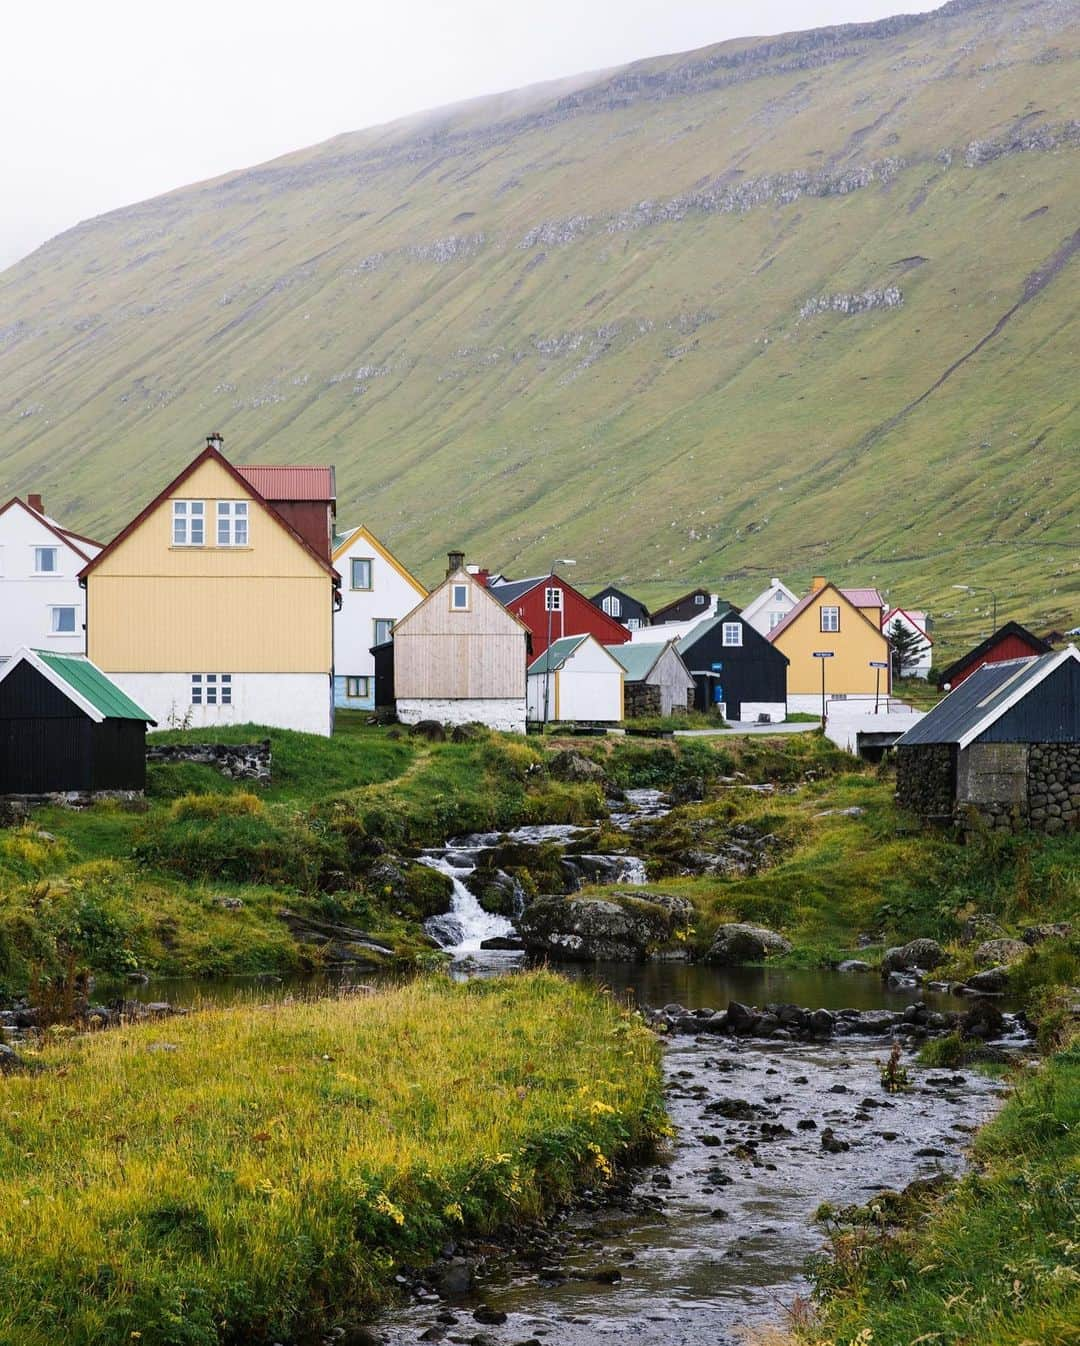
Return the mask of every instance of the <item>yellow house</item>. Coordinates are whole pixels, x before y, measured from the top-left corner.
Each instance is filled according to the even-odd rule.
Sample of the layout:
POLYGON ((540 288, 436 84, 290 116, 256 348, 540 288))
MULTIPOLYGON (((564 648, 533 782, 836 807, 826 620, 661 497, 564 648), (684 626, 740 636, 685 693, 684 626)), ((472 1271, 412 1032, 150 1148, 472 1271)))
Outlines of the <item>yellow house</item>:
POLYGON ((767 636, 789 660, 787 683, 789 708, 817 709, 821 696, 823 667, 826 695, 873 696, 879 687, 883 695, 890 690, 889 643, 881 629, 882 603, 877 589, 841 589, 821 577, 813 579, 811 590, 767 636), (816 652, 831 655, 824 659, 814 658, 816 652))
POLYGON ((333 470, 322 468, 238 468, 227 462, 214 441, 81 571, 87 594, 87 636, 89 657, 162 725, 208 726, 250 722, 328 735, 332 729, 333 613, 339 578, 328 557, 332 518, 333 470), (272 487, 276 502, 272 505, 252 481, 272 487))

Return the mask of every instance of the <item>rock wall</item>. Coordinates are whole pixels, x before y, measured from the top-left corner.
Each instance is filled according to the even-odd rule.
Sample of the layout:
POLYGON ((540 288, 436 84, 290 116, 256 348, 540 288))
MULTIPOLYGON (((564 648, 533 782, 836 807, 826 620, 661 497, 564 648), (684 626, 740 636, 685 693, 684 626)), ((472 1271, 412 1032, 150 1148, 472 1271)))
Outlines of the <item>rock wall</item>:
POLYGON ((1066 744, 1040 744, 1032 746, 1029 753, 1028 788, 1028 820, 1030 826, 1052 834, 1080 827, 1080 743, 1066 744))
POLYGON ((212 766, 229 779, 270 783, 272 762, 271 741, 267 739, 255 744, 177 744, 149 746, 147 750, 147 763, 193 762, 212 766))
POLYGON ((640 682, 626 682, 624 688, 624 705, 625 715, 628 719, 643 716, 658 716, 662 713, 661 706, 661 690, 659 685, 640 682))
POLYGON ((897 802, 903 807, 909 809, 926 818, 949 818, 953 816, 955 796, 953 758, 953 751, 950 745, 930 744, 897 749, 897 802))

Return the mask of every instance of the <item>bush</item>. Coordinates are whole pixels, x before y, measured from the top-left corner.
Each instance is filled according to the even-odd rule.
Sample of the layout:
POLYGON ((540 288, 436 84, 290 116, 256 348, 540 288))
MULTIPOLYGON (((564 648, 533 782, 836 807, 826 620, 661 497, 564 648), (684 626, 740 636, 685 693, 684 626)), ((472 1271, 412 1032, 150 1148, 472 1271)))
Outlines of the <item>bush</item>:
POLYGON ((169 809, 169 817, 176 819, 212 819, 243 816, 260 817, 265 813, 265 807, 261 799, 249 792, 239 792, 231 794, 201 793, 184 795, 176 799, 169 809))

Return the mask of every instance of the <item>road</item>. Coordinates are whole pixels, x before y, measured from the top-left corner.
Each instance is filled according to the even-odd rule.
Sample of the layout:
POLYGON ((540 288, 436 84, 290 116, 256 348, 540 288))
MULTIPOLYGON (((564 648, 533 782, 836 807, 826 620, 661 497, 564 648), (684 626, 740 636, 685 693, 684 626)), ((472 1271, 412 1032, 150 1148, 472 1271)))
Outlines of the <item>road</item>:
POLYGON ((751 724, 737 728, 689 730, 677 730, 673 731, 675 737, 730 737, 735 736, 791 734, 812 731, 820 727, 820 722, 815 720, 811 722, 802 722, 771 724, 751 724))

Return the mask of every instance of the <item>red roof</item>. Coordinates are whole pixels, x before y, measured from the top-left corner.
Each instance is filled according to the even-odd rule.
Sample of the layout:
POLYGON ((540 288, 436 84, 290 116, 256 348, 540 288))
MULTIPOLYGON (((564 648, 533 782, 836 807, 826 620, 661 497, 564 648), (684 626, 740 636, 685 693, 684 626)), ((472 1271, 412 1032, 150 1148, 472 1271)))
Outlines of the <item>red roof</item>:
POLYGON ((863 608, 870 607, 882 608, 884 606, 881 595, 877 588, 843 588, 839 590, 847 600, 857 607, 863 608))
POLYGON ((266 500, 279 502, 290 501, 332 501, 336 499, 335 473, 333 467, 239 465, 235 466, 242 478, 266 500))

